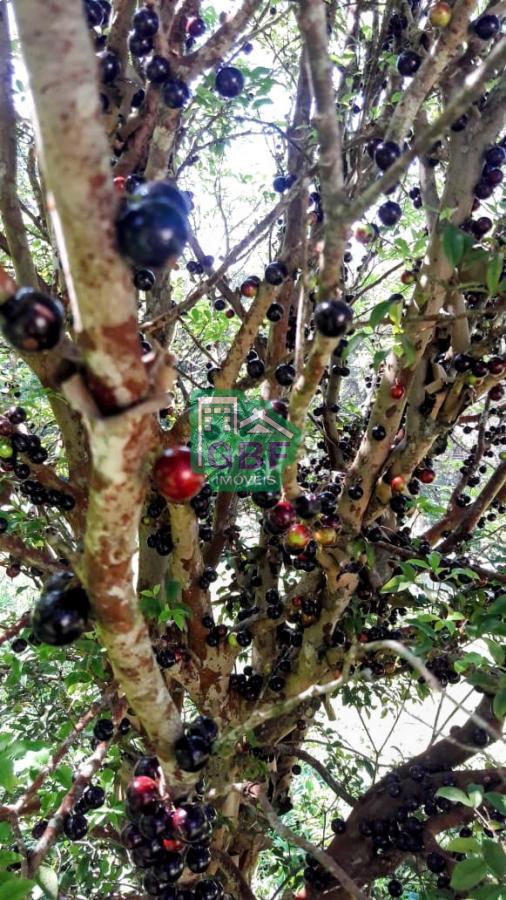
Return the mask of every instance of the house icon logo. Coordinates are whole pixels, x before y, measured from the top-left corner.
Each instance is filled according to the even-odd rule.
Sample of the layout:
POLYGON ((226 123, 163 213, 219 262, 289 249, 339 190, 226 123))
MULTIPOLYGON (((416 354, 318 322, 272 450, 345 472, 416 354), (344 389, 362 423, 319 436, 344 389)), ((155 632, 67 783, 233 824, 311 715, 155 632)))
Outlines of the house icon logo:
POLYGON ((193 391, 190 400, 190 414, 192 465, 193 469, 206 475, 210 484, 215 490, 232 492, 247 491, 277 491, 281 486, 283 468, 295 458, 301 431, 278 415, 261 398, 247 398, 242 392, 230 390, 216 390, 212 389, 193 391))

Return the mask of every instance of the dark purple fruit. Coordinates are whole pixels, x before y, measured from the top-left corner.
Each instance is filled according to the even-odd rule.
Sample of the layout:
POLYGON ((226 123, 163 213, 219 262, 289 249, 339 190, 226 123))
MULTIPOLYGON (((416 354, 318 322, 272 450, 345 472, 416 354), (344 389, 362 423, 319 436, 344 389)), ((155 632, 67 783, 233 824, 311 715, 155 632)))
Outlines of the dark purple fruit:
POLYGON ((307 519, 317 516, 321 509, 321 498, 316 494, 300 494, 293 502, 294 507, 297 514, 300 518, 307 519))
POLYGON ((134 286, 139 290, 146 292, 152 289, 156 280, 154 273, 149 269, 140 269, 135 272, 133 280, 134 286))
POLYGON ((499 32, 500 28, 500 21, 497 16, 489 14, 485 14, 478 19, 474 24, 473 27, 476 34, 481 40, 489 40, 499 32))
POLYGON ((397 57, 397 71, 404 77, 411 77, 417 72, 421 64, 421 58, 419 54, 411 50, 405 50, 397 57))
POLYGON ((286 181, 285 176, 279 175, 274 178, 273 183, 273 190, 277 193, 283 193, 286 189, 286 181))
POLYGON ((110 84, 114 82, 121 72, 121 63, 119 57, 114 53, 110 51, 104 51, 99 57, 99 71, 100 81, 104 84, 110 84))
POLYGON ((281 363, 276 369, 274 374, 276 380, 280 385, 284 386, 288 386, 292 384, 294 380, 295 376, 295 369, 291 364, 287 363, 281 363))
POLYGON ((174 109, 179 109, 183 108, 190 98, 190 91, 186 83, 179 79, 171 79, 164 84, 163 91, 163 100, 168 107, 174 109))
POLYGON ((401 882, 397 879, 393 879, 387 884, 387 889, 390 896, 397 898, 402 896, 403 892, 403 886, 401 882))
POLYGON ((183 771, 196 772, 203 768, 208 762, 210 751, 210 745, 208 740, 197 734, 193 735, 183 734, 175 743, 174 749, 176 760, 179 766, 183 771))
POLYGON ((434 873, 438 874, 442 872, 446 869, 446 861, 444 857, 440 853, 436 852, 430 852, 427 856, 427 866, 430 871, 434 873))
POLYGON ((69 840, 76 841, 81 839, 86 835, 88 828, 88 824, 84 815, 78 813, 74 814, 70 813, 65 820, 63 828, 65 834, 69 840))
POLYGON ((265 365, 261 359, 256 358, 247 363, 247 372, 249 376, 254 379, 260 378, 264 375, 265 371, 265 365))
POLYGON ((225 66, 217 73, 215 81, 215 88, 220 95, 226 98, 234 98, 240 94, 244 86, 244 77, 238 68, 231 66, 225 66))
POLYGON ((389 227, 395 225, 400 220, 402 213, 401 207, 395 202, 391 201, 387 201, 379 207, 378 214, 382 224, 389 227))
POLYGON ((384 171, 388 169, 396 160, 401 154, 401 150, 397 144, 391 141, 387 141, 381 143, 376 149, 374 157, 377 167, 384 171))
POLYGON ((164 265, 171 256, 176 256, 180 254, 188 238, 188 225, 185 214, 173 204, 166 202, 163 196, 154 196, 127 204, 121 212, 117 222, 117 239, 120 252, 141 267, 159 267, 164 265))
POLYGON ((105 798, 105 791, 99 785, 93 786, 91 785, 86 788, 83 794, 83 798, 89 810, 90 809, 98 809, 104 804, 105 798))
POLYGON ((334 338, 343 335, 346 331, 353 318, 353 313, 351 308, 348 304, 341 300, 324 300, 317 305, 314 314, 314 318, 317 331, 325 337, 334 338))
POLYGON ((23 653, 26 649, 29 643, 23 638, 18 637, 13 640, 10 645, 10 649, 17 654, 23 653))
POLYGON ((279 322, 283 317, 284 313, 283 306, 279 303, 273 302, 267 311, 266 317, 269 321, 274 323, 279 322))
POLYGON ((180 877, 184 868, 184 856, 180 853, 173 851, 169 851, 164 854, 162 862, 156 869, 156 873, 161 882, 176 882, 180 877))
POLYGON ((506 161, 506 150, 500 145, 490 147, 485 154, 485 162, 489 165, 493 167, 499 167, 503 165, 506 161))
POLYGON ((284 263, 278 261, 269 264, 266 268, 264 275, 266 282, 274 286, 278 286, 282 284, 288 273, 284 263))
POLYGON ((208 848, 197 845, 189 848, 186 855, 186 866, 195 874, 201 874, 208 868, 211 860, 211 854, 208 848))
POLYGON ((93 730, 94 737, 99 741, 107 741, 111 739, 114 733, 114 725, 111 719, 99 719, 96 723, 93 730))
POLYGON ((136 12, 133 18, 133 28, 137 34, 145 36, 151 36, 157 33, 159 26, 159 19, 157 13, 152 9, 148 7, 143 7, 136 12))
POLYGON ((223 890, 220 883, 214 879, 204 879, 195 885, 195 896, 196 900, 220 900, 223 890))
POLYGON ((380 424, 374 426, 371 433, 374 440, 380 441, 384 439, 386 435, 386 430, 384 426, 380 424))
POLYGON ((58 300, 38 292, 30 288, 21 288, 0 307, 0 321, 3 335, 9 343, 17 349, 26 352, 37 352, 51 349, 59 342, 62 332, 64 316, 63 308, 58 300))
POLYGON ((48 580, 32 614, 32 629, 37 639, 42 642, 56 646, 64 646, 77 639, 88 626, 88 619, 90 608, 88 597, 82 586, 73 582, 69 584, 71 577, 70 573, 63 573, 54 576, 48 580))
POLYGON ((146 77, 148 81, 157 84, 162 84, 170 77, 170 66, 168 61, 160 55, 154 54, 146 67, 146 77))

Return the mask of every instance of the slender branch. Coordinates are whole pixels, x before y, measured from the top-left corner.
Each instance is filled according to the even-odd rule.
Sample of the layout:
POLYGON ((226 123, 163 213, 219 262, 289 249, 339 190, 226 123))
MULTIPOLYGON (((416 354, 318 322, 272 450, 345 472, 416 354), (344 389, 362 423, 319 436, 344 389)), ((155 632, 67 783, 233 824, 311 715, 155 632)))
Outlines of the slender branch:
POLYGON ((12 259, 17 279, 21 286, 37 286, 37 277, 29 246, 16 189, 17 179, 16 116, 12 93, 13 72, 8 17, 8 7, 7 0, 0 0, 0 209, 10 255, 12 259))
POLYGON ((315 846, 282 823, 262 791, 262 789, 255 792, 254 800, 250 799, 249 794, 244 792, 246 799, 260 806, 271 827, 288 842, 299 847, 311 856, 342 885, 351 896, 357 900, 368 900, 368 898, 338 863, 324 851, 315 846))
POLYGON ((240 897, 244 900, 256 900, 255 895, 250 888, 246 880, 237 866, 233 863, 228 854, 213 846, 212 855, 220 862, 222 866, 235 882, 238 888, 240 897))
POLYGON ((51 818, 42 836, 33 851, 29 861, 29 875, 35 874, 49 851, 57 840, 63 828, 66 816, 71 812, 75 804, 79 799, 95 773, 99 770, 103 763, 109 748, 109 742, 101 742, 88 760, 80 765, 71 789, 66 794, 57 810, 51 818))
POLYGON ((55 0, 15 0, 14 6, 23 55, 30 79, 37 119, 41 155, 47 188, 54 198, 55 228, 69 292, 74 322, 88 366, 97 382, 96 390, 101 393, 102 406, 122 407, 133 403, 146 393, 147 383, 145 368, 142 364, 138 337, 136 299, 129 269, 116 252, 114 219, 117 201, 110 172, 109 149, 100 117, 95 59, 80 4, 61 4, 55 0), (66 37, 66 53, 62 56, 53 52, 62 32, 66 37), (111 302, 110 284, 114 284, 114 302, 111 302))
POLYGON ((30 612, 25 612, 13 625, 6 627, 4 631, 0 635, 0 646, 18 635, 20 631, 28 625, 30 621, 30 612))
POLYGON ((350 806, 354 806, 356 802, 355 798, 338 782, 332 776, 325 765, 313 756, 301 748, 297 744, 283 743, 267 748, 273 752, 293 756, 305 762, 315 770, 337 796, 350 806))
POLYGON ((346 229, 340 213, 344 199, 344 181, 342 163, 341 134, 336 114, 333 81, 333 67, 329 57, 326 10, 326 4, 320 0, 301 0, 298 16, 298 22, 306 49, 306 59, 310 70, 312 90, 316 106, 316 112, 313 121, 318 134, 320 154, 319 167, 324 215, 324 252, 323 267, 320 274, 320 296, 327 296, 335 291, 340 281, 340 269, 346 236, 346 229))

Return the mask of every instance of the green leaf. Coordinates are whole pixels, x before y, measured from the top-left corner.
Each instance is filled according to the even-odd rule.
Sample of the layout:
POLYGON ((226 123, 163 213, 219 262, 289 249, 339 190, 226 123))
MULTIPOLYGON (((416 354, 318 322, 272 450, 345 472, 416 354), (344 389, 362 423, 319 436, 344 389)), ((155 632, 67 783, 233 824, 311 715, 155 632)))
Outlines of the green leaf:
POLYGON ((470 784, 467 788, 467 793, 471 802, 471 806, 476 809, 480 806, 483 801, 483 786, 475 784, 470 784))
POLYGON ((504 888, 500 885, 487 884, 476 889, 472 895, 472 900, 504 900, 504 888))
POLYGON ((71 766, 65 765, 61 765, 55 770, 54 775, 55 780, 64 788, 67 790, 72 786, 73 780, 73 770, 71 766))
POLYGON ((476 889, 472 895, 472 900, 504 900, 504 889, 502 886, 494 884, 487 884, 476 889))
POLYGON ((30 880, 22 878, 15 878, 17 879, 12 879, 0 885, 0 900, 24 900, 29 894, 34 886, 34 882, 30 880))
POLYGON ((398 575, 390 579, 381 589, 380 593, 386 593, 396 591, 409 586, 414 583, 414 580, 408 578, 404 575, 398 575))
POLYGON ((503 679, 499 688, 494 698, 493 705, 493 711, 495 716, 499 718, 506 716, 506 680, 503 679))
POLYGON ((496 810, 506 816, 506 796, 503 795, 497 792, 487 792, 484 796, 486 801, 496 810))
POLYGON ((369 324, 373 329, 383 320, 388 313, 391 307, 399 301, 395 297, 379 302, 373 309, 369 318, 369 324))
POLYGON ((499 666, 503 666, 505 661, 506 653, 506 648, 494 641, 489 639, 485 639, 485 642, 493 659, 499 666))
POLYGON ((7 867, 7 866, 17 862, 22 861, 22 856, 18 853, 8 850, 0 850, 0 866, 3 868, 7 867))
POLYGON ((58 876, 54 870, 47 866, 43 866, 38 871, 36 878, 38 886, 43 890, 44 896, 50 900, 58 900, 59 889, 58 876))
POLYGON ((456 865, 451 878, 451 886, 454 890, 461 891, 466 891, 479 883, 486 875, 488 870, 485 861, 477 856, 460 862, 456 865))
POLYGON ((484 838, 482 847, 483 855, 491 870, 497 877, 501 879, 506 876, 506 854, 499 842, 484 838))
POLYGON ((466 243, 465 234, 458 228, 450 224, 445 226, 442 237, 443 249, 448 260, 453 267, 457 266, 462 259, 466 248, 466 243))
POLYGON ((472 807, 473 803, 468 796, 463 790, 453 787, 441 787, 436 792, 436 797, 442 797, 450 800, 454 802, 459 802, 468 807, 472 807))
POLYGON ((166 598, 167 602, 171 605, 176 602, 180 600, 181 596, 182 586, 180 582, 173 580, 168 580, 166 583, 166 598))
POLYGON ((4 755, 0 760, 0 785, 9 791, 12 791, 16 785, 17 780, 14 774, 14 765, 12 759, 4 755))
POLYGON ((471 837, 467 838, 459 838, 451 839, 445 849, 452 852, 466 853, 469 852, 481 852, 481 846, 477 839, 471 837))
POLYGON ((486 281, 489 292, 493 295, 497 292, 501 276, 504 256, 500 253, 496 253, 491 258, 488 264, 487 268, 486 281))

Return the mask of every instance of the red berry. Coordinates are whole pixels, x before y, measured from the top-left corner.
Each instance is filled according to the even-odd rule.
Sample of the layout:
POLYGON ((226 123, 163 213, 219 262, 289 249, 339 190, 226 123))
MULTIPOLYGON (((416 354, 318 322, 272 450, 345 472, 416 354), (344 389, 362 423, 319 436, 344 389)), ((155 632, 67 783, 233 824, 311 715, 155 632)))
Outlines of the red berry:
POLYGON ((126 178, 122 176, 118 176, 113 179, 113 184, 115 189, 118 194, 122 195, 124 191, 126 178))
POLYGON ((405 478, 401 475, 397 475, 392 478, 390 484, 392 491, 399 493, 403 491, 405 487, 405 478))
POLYGON ((137 776, 129 784, 126 792, 128 805, 134 811, 139 811, 143 810, 159 798, 159 791, 156 782, 152 779, 146 776, 137 776))
POLYGON ((397 400, 402 399, 405 393, 405 389, 403 385, 397 382, 392 385, 390 391, 390 395, 393 399, 397 400))
POLYGON ((312 536, 311 531, 308 527, 300 523, 291 526, 288 531, 285 540, 286 547, 291 551, 302 552, 309 542, 312 536))
POLYGON ((191 500, 200 490, 205 482, 205 476, 193 471, 191 465, 191 453, 187 447, 179 447, 166 450, 157 460, 154 467, 154 481, 159 492, 171 502, 180 503, 191 500))
POLYGON ((296 517, 295 511, 293 505, 288 501, 280 501, 267 515, 268 522, 272 530, 276 533, 286 532, 293 523, 296 517))
POLYGON ((428 467, 421 469, 419 476, 420 480, 425 484, 429 484, 433 482, 436 476, 434 470, 428 467))

